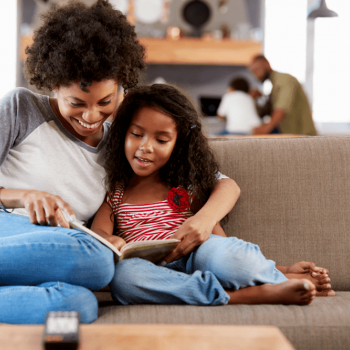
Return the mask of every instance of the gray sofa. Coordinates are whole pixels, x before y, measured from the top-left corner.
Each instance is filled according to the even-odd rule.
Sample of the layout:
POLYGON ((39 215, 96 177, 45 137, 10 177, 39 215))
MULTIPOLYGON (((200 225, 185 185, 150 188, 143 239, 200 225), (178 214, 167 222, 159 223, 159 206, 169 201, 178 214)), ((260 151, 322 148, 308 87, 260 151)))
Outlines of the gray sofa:
POLYGON ((278 326, 297 350, 308 349, 350 349, 350 274, 348 270, 350 262, 350 137, 292 137, 288 138, 255 138, 215 139, 210 141, 221 165, 221 172, 233 178, 241 188, 241 197, 230 214, 228 223, 223 226, 228 237, 233 235, 248 241, 258 244, 266 257, 275 261, 280 265, 288 265, 301 260, 312 261, 319 266, 329 268, 332 286, 336 293, 336 297, 317 297, 309 306, 281 305, 235 305, 211 307, 150 305, 122 306, 112 303, 109 293, 103 292, 96 293, 99 301, 99 319, 94 323, 156 323, 179 324, 270 325, 278 326))

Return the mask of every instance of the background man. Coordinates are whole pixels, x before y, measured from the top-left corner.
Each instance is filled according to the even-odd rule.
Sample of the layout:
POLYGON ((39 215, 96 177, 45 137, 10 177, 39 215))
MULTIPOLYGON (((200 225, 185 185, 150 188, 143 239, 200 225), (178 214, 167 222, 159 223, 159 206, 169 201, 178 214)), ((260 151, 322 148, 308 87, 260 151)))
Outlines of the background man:
MULTIPOLYGON (((317 135, 315 127, 312 118, 311 110, 306 95, 297 79, 289 74, 277 72, 272 69, 267 59, 262 55, 257 55, 252 61, 249 67, 251 71, 259 81, 264 82, 266 79, 270 79, 273 87, 271 93, 270 98, 272 105, 271 118, 270 122, 254 128, 253 134, 268 134, 276 128, 282 133, 289 134, 312 135, 317 135)), ((254 98, 258 97, 257 92, 251 91, 254 98)))

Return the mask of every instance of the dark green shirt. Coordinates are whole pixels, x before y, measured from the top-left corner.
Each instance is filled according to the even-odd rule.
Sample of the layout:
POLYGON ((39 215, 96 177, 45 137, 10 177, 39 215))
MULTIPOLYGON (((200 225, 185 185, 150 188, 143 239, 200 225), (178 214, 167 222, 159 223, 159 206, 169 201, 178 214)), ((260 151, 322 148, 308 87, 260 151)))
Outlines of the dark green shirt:
POLYGON ((272 71, 270 78, 273 86, 271 94, 273 109, 283 109, 285 113, 285 116, 279 126, 282 133, 289 134, 311 135, 313 136, 317 135, 315 127, 312 119, 312 115, 309 103, 306 95, 297 79, 289 74, 272 71))

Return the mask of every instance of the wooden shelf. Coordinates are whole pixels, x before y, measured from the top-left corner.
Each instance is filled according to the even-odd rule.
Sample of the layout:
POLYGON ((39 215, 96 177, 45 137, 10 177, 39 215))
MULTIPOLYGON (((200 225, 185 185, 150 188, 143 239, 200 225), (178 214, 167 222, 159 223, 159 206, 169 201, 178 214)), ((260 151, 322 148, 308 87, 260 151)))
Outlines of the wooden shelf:
POLYGON ((139 38, 140 43, 146 47, 146 62, 150 64, 172 64, 179 65, 183 64, 202 65, 248 65, 253 56, 262 53, 262 46, 261 42, 251 41, 235 41, 227 39, 221 40, 189 38, 182 38, 178 40, 149 38, 139 38))
MULTIPOLYGON (((187 65, 247 65, 251 62, 252 57, 262 52, 262 43, 254 41, 235 41, 227 39, 221 40, 190 38, 182 38, 178 40, 151 38, 139 38, 140 43, 146 48, 146 62, 149 64, 164 64, 187 65)), ((32 45, 32 37, 21 37, 21 51, 20 56, 23 61, 26 55, 24 51, 26 47, 32 45)))

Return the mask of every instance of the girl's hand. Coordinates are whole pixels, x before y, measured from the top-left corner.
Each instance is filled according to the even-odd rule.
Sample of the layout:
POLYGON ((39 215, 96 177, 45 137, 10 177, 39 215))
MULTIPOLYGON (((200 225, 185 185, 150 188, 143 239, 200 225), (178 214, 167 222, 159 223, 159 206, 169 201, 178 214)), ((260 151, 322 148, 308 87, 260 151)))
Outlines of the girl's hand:
POLYGON ((208 239, 210 235, 213 231, 216 222, 210 221, 210 218, 201 216, 199 212, 197 214, 187 219, 182 225, 176 232, 172 238, 180 239, 181 241, 177 247, 163 260, 167 263, 177 260, 193 251, 194 249, 208 239))
POLYGON ((63 216, 62 211, 65 211, 68 216, 75 215, 74 211, 72 209, 69 204, 65 202, 58 196, 45 192, 33 190, 24 191, 21 201, 24 207, 27 211, 29 215, 30 221, 33 224, 56 226, 60 225, 61 227, 70 228, 68 223, 63 216))
POLYGON ((106 237, 109 242, 119 250, 123 247, 126 243, 124 239, 118 236, 112 235, 108 235, 108 238, 106 237))

